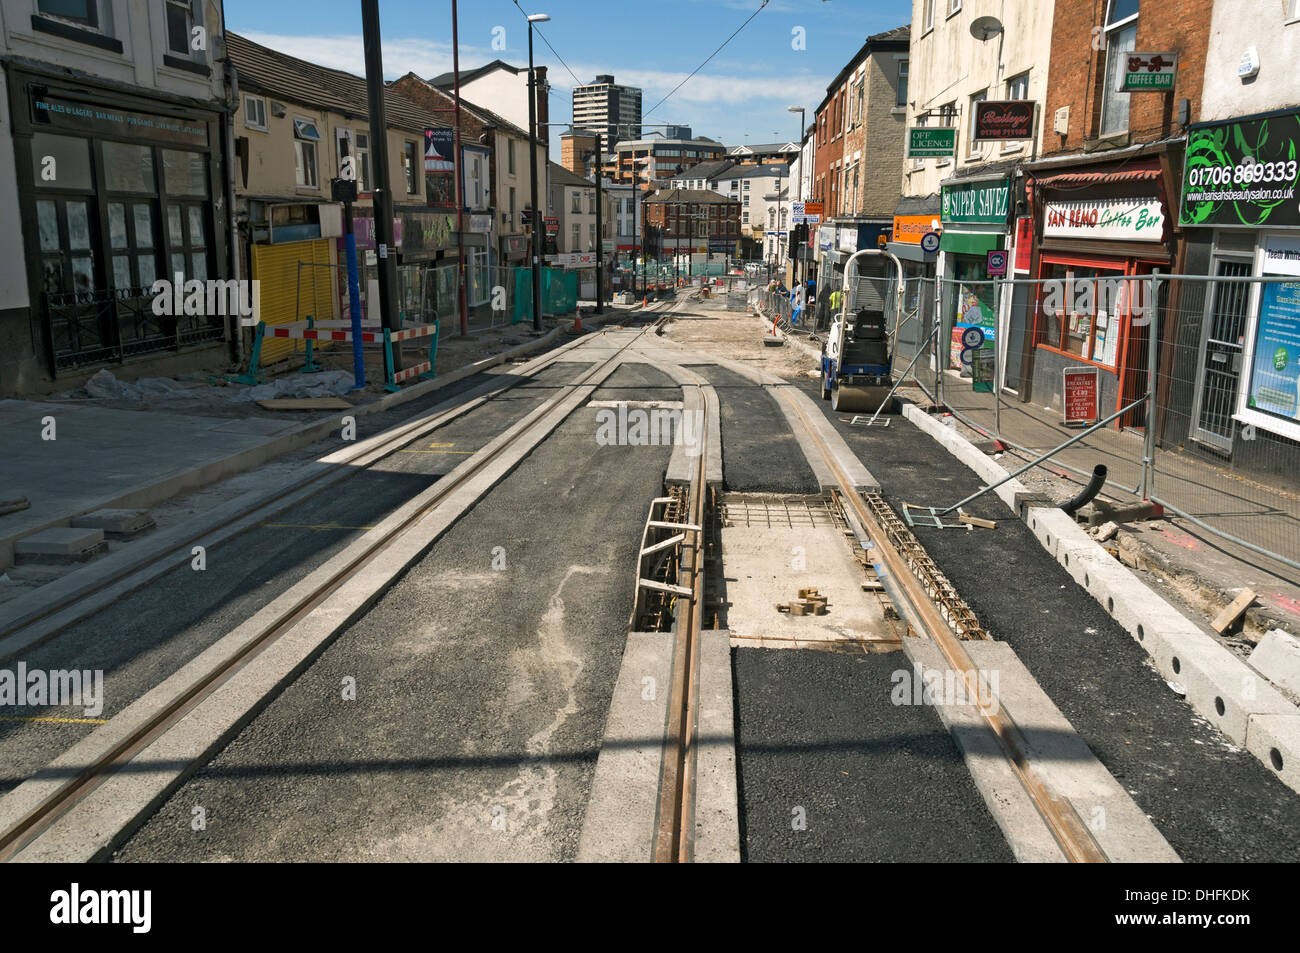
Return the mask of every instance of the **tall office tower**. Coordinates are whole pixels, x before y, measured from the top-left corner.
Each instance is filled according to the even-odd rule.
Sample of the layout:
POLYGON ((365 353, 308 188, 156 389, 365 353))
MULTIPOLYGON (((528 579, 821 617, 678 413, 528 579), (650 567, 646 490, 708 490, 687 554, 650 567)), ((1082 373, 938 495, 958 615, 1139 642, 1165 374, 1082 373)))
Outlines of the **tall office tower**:
POLYGON ((604 148, 609 149, 618 141, 639 139, 641 135, 642 93, 639 88, 615 85, 613 75, 599 75, 593 84, 575 87, 573 91, 573 122, 576 129, 592 132, 605 132, 604 148))

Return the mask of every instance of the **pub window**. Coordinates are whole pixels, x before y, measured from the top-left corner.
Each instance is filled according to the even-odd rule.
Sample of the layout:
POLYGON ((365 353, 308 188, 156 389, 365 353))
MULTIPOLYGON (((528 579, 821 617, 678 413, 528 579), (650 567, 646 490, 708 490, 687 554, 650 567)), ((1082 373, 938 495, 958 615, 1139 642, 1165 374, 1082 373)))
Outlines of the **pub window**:
POLYGON ((315 123, 311 120, 294 118, 295 140, 295 164, 296 184, 302 188, 319 188, 317 165, 317 143, 322 139, 315 123))
POLYGON ((1110 0, 1105 27, 1105 67, 1101 105, 1100 134, 1104 136, 1127 131, 1129 123, 1130 94, 1117 92, 1117 87, 1126 67, 1127 54, 1133 52, 1136 46, 1139 6, 1139 0, 1110 0))
POLYGON ((100 25, 99 21, 98 0, 38 0, 37 7, 39 13, 53 16, 74 22, 87 27, 96 28, 100 25))
POLYGON ((266 100, 260 97, 248 95, 244 99, 245 110, 244 115, 244 124, 247 129, 266 132, 268 128, 267 123, 266 100))
POLYGON ((192 30, 195 24, 193 7, 191 0, 164 0, 168 50, 176 55, 188 57, 192 56, 191 43, 192 30))

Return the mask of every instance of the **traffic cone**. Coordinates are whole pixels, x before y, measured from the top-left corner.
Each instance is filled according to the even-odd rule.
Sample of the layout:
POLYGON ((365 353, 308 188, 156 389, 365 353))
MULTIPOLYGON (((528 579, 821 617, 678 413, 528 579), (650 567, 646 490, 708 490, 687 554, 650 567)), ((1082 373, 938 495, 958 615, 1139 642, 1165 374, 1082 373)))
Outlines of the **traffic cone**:
POLYGON ((572 330, 575 333, 582 333, 583 329, 581 319, 581 311, 580 308, 575 311, 575 321, 572 330))

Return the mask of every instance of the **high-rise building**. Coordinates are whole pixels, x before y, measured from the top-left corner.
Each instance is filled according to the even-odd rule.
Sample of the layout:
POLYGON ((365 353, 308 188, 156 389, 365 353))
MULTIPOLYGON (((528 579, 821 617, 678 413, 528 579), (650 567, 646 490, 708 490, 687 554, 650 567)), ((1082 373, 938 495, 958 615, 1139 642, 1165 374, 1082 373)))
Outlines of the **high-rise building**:
POLYGON ((603 132, 606 138, 604 144, 607 149, 618 141, 639 139, 641 135, 642 105, 642 93, 639 88, 617 85, 613 75, 599 75, 593 84, 574 87, 573 93, 573 122, 576 129, 593 133, 603 132))

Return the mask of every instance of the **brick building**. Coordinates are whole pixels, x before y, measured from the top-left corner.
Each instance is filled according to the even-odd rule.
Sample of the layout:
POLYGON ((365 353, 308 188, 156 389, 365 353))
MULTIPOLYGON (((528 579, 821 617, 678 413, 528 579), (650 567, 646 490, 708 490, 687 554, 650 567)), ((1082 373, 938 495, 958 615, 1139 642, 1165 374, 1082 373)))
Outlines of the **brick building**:
MULTIPOLYGON (((1186 233, 1178 225, 1179 192, 1188 125, 1199 117, 1213 0, 1058 0, 1052 30, 1052 50, 1074 52, 1052 56, 1043 113, 1043 157, 1025 164, 1017 235, 1025 237, 1030 254, 1018 249, 1017 264, 1038 280, 1059 282, 1143 275, 1155 270, 1182 274, 1186 266, 1186 233), (1162 85, 1152 76, 1172 72, 1162 85)), ((1146 392, 1149 321, 1133 319, 1139 308, 1097 300, 1083 313, 1055 314, 1024 297, 1015 309, 1030 325, 1019 354, 1010 355, 1008 366, 1019 356, 1023 397, 1049 406, 1059 403, 1062 369, 1081 365, 1098 367, 1102 412, 1110 415, 1146 392)), ((1146 424, 1141 407, 1121 418, 1117 425, 1139 428, 1146 424)))
POLYGON ((669 189, 659 191, 645 199, 645 220, 648 231, 647 246, 653 254, 735 254, 735 248, 741 237, 741 202, 708 189, 669 189))

